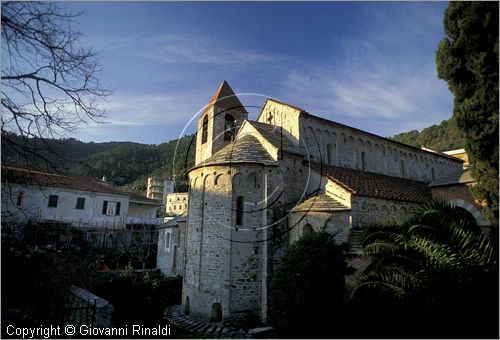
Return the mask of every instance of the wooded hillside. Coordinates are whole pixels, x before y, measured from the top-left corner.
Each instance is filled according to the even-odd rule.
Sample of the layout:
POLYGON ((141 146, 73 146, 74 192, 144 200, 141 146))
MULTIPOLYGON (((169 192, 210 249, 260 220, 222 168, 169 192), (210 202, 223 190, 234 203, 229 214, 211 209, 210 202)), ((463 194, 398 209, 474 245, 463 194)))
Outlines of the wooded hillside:
POLYGON ((56 170, 93 178, 101 178, 105 176, 110 183, 135 192, 145 193, 147 184, 147 177, 159 175, 163 177, 175 177, 178 190, 185 190, 185 169, 194 165, 195 135, 188 136, 157 145, 152 145, 129 142, 106 142, 102 143, 82 142, 72 138, 66 139, 30 139, 24 142, 20 137, 12 134, 2 134, 2 164, 24 166, 50 171, 56 170), (11 148, 12 141, 21 146, 35 151, 38 156, 27 160, 23 157, 18 157, 19 149, 11 148), (194 144, 187 153, 192 140, 194 144), (8 137, 9 143, 4 142, 8 137))
POLYGON ((394 135, 391 139, 398 141, 402 143, 418 147, 424 146, 437 151, 444 151, 465 148, 465 140, 463 135, 457 127, 456 123, 452 117, 448 120, 444 120, 438 125, 433 125, 420 131, 414 130, 394 135))

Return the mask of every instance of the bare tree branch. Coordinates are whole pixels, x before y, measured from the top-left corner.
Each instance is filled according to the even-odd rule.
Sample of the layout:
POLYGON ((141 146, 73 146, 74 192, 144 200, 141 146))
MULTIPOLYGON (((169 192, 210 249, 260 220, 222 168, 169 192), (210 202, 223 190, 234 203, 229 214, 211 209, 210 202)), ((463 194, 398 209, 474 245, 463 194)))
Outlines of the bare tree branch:
POLYGON ((58 3, 6 1, 1 3, 2 45, 2 91, 1 95, 2 113, 2 144, 10 142, 11 138, 4 138, 8 132, 21 136, 26 143, 21 147, 18 142, 15 147, 25 159, 23 163, 32 164, 29 160, 36 157, 31 153, 36 152, 28 140, 34 138, 41 138, 46 147, 45 139, 59 136, 64 133, 73 131, 83 124, 90 122, 101 123, 106 113, 98 105, 100 99, 104 99, 112 93, 100 84, 99 78, 101 71, 98 58, 94 51, 80 47, 80 33, 73 30, 72 23, 82 13, 70 13, 58 3))
POLYGON ((120 253, 124 253, 132 261, 136 261, 142 264, 142 269, 146 269, 146 264, 151 255, 155 253, 157 237, 157 230, 155 226, 151 225, 145 221, 142 223, 134 226, 130 229, 126 229, 119 232, 117 240, 117 247, 120 253))

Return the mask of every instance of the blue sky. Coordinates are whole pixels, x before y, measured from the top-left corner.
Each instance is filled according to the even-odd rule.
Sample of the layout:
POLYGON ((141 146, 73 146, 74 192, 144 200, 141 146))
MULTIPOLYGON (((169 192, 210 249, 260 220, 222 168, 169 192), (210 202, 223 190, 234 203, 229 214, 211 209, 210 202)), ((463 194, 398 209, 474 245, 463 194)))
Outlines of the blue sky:
MULTIPOLYGON (((107 124, 84 126, 72 136, 85 141, 132 141, 151 144, 159 144, 178 137, 184 132, 195 132, 195 121, 188 124, 192 118, 209 100, 222 81, 227 80, 236 93, 246 93, 240 97, 244 105, 261 106, 266 96, 298 106, 313 114, 384 136, 437 124, 452 115, 453 98, 445 82, 436 78, 435 51, 444 34, 443 17, 447 3, 440 2, 76 2, 64 4, 71 10, 85 10, 85 14, 79 18, 76 26, 83 34, 82 43, 95 49, 100 55, 103 68, 102 82, 115 91, 103 105, 108 111, 107 124)), ((259 109, 251 109, 250 119, 257 115, 259 109)))

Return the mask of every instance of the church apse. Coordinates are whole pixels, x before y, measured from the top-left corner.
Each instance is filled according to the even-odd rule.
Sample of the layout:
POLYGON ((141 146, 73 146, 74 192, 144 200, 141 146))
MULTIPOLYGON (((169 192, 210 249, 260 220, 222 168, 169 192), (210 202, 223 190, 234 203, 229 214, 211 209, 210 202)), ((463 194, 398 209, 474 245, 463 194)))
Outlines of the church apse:
POLYGON ((266 242, 269 213, 267 205, 266 192, 275 188, 266 188, 269 178, 267 166, 256 164, 242 164, 229 167, 223 166, 207 166, 193 170, 189 174, 191 183, 190 196, 195 204, 190 202, 188 216, 188 251, 185 276, 183 286, 183 302, 189 297, 190 304, 189 308, 191 315, 209 321, 212 314, 212 304, 217 303, 221 305, 222 319, 237 316, 261 316, 263 305, 262 281, 267 279, 266 268, 262 268, 262 264, 267 262, 266 242))

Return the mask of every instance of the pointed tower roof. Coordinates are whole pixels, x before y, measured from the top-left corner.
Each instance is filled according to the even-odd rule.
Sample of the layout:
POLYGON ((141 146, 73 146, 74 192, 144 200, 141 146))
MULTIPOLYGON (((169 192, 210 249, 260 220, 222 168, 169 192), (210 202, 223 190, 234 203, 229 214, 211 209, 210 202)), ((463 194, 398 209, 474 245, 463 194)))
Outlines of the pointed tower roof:
POLYGON ((226 80, 224 80, 210 100, 203 112, 204 113, 216 104, 221 107, 228 109, 238 109, 244 112, 248 113, 226 80))

